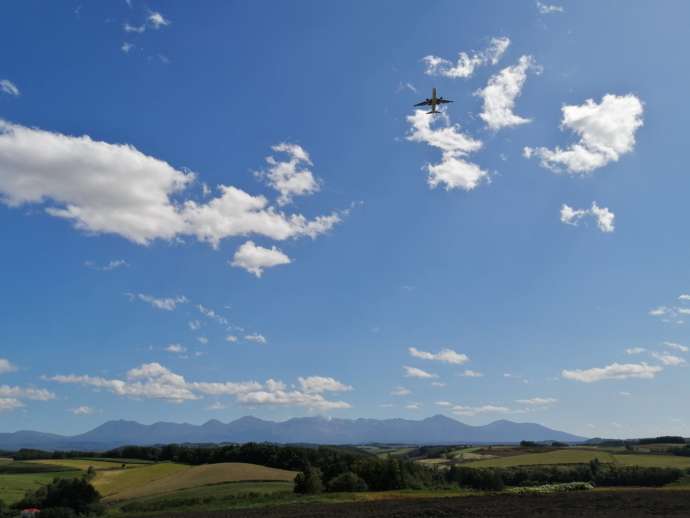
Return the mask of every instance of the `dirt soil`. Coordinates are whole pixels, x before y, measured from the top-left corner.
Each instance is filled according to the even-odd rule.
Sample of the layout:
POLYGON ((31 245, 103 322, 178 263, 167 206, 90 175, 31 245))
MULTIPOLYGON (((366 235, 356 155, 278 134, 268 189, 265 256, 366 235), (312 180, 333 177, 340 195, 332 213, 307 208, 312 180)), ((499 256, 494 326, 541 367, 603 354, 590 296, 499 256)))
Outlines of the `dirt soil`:
POLYGON ((337 504, 311 504, 268 507, 258 509, 160 514, 156 516, 173 516, 180 518, 341 518, 373 517, 377 518, 444 517, 510 517, 547 517, 551 518, 572 517, 619 517, 623 518, 654 517, 690 517, 690 491, 677 491, 644 489, 630 490, 562 493, 546 495, 505 495, 377 501, 337 504))

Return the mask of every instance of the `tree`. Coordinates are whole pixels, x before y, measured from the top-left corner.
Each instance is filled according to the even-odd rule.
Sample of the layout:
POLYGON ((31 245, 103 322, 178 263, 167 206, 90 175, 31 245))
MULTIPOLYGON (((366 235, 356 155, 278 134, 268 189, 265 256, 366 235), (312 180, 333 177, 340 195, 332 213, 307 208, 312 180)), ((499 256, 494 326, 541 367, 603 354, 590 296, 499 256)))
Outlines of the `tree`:
POLYGON ((102 514, 105 510, 100 504, 101 495, 85 478, 75 478, 73 479, 55 479, 49 484, 38 489, 32 494, 27 494, 24 499, 16 504, 17 508, 36 507, 43 509, 54 508, 69 508, 78 514, 102 514))
POLYGON ((367 491, 368 487, 365 481, 360 477, 351 471, 347 471, 332 479, 328 484, 328 490, 332 492, 354 492, 367 491))
POLYGON ((318 468, 314 468, 310 465, 307 465, 304 470, 295 477, 294 493, 303 494, 317 494, 323 492, 323 485, 321 477, 321 473, 318 468))

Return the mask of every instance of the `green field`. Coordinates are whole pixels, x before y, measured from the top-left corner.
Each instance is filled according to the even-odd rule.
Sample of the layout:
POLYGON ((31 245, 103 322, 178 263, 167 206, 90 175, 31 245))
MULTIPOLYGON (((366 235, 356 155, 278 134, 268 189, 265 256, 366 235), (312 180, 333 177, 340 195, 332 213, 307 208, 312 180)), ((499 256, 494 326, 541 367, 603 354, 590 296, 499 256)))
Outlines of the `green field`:
POLYGON ((77 471, 65 471, 60 472, 25 474, 4 474, 0 475, 0 499, 7 504, 11 504, 22 499, 27 491, 33 491, 57 478, 73 478, 81 476, 83 472, 77 471))

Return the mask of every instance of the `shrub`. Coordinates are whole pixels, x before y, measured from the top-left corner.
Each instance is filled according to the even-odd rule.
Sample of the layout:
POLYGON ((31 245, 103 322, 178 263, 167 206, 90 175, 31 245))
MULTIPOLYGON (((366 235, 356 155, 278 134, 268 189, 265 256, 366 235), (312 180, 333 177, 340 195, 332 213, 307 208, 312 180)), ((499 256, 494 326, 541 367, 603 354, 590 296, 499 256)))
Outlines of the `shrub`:
POLYGON ((301 494, 317 494, 323 492, 323 486, 321 478, 321 473, 319 469, 308 466, 304 470, 295 477, 294 486, 294 492, 301 494))
POLYGON ((331 480, 328 484, 328 490, 334 492, 354 492, 367 491, 368 487, 365 481, 360 477, 354 473, 349 471, 339 475, 331 480))

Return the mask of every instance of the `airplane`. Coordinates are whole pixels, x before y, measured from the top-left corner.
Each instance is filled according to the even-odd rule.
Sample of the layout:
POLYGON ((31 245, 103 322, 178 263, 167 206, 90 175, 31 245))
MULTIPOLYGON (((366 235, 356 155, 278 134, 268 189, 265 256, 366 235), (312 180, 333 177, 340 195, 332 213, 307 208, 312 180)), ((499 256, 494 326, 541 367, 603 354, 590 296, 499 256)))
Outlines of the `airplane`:
POLYGON ((427 112, 427 114, 435 114, 440 113, 436 108, 441 104, 450 103, 455 101, 445 99, 442 97, 436 97, 436 90, 435 86, 432 90, 432 97, 428 98, 421 102, 414 105, 415 107, 422 106, 431 106, 431 111, 427 112))

